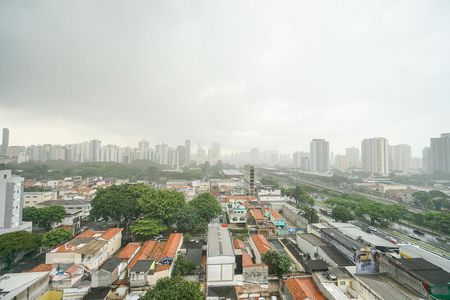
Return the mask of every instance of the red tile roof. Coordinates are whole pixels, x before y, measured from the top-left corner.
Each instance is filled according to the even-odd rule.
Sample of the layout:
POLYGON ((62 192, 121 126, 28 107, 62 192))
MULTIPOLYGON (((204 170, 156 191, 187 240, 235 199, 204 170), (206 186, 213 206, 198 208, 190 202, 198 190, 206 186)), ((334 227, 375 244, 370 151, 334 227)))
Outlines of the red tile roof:
POLYGON ((242 263, 243 267, 247 267, 253 264, 253 262, 249 254, 245 253, 243 253, 242 256, 242 263))
POLYGON ((159 261, 163 251, 166 245, 166 242, 158 242, 154 248, 152 250, 149 255, 149 258, 155 260, 155 261, 159 261))
POLYGON ((110 228, 104 232, 101 236, 104 240, 109 240, 115 236, 119 233, 123 231, 123 228, 110 228))
POLYGON ((243 241, 239 239, 235 239, 233 242, 234 249, 245 249, 245 245, 243 241))
POLYGON ((89 229, 87 230, 86 230, 77 235, 77 237, 93 237, 97 232, 93 230, 89 229))
POLYGON ((277 220, 283 219, 283 217, 276 211, 272 208, 269 208, 268 210, 270 213, 271 217, 275 218, 277 220))
POLYGON ((262 213, 260 209, 250 209, 249 211, 252 217, 256 220, 264 220, 265 218, 262 213))
POLYGON ((284 281, 289 290, 294 300, 302 300, 306 299, 317 300, 327 300, 320 291, 319 291, 312 278, 309 277, 305 278, 290 278, 284 281))
POLYGON ((259 234, 253 234, 252 233, 251 238, 257 249, 260 254, 261 255, 265 254, 268 251, 272 249, 272 247, 271 245, 263 235, 259 234))
POLYGON ((140 247, 141 246, 140 243, 129 243, 124 247, 123 247, 117 255, 117 258, 120 259, 129 259, 140 247))
POLYGON ((181 243, 183 237, 183 233, 173 233, 169 235, 169 238, 163 251, 160 258, 175 258, 177 252, 181 243))
POLYGON ((128 268, 129 269, 131 270, 138 260, 145 260, 149 258, 151 253, 153 249, 157 243, 157 241, 151 240, 147 241, 141 247, 137 255, 133 258, 131 262, 129 263, 128 268))
POLYGON ((41 264, 28 271, 26 272, 48 272, 52 270, 52 264, 41 264))

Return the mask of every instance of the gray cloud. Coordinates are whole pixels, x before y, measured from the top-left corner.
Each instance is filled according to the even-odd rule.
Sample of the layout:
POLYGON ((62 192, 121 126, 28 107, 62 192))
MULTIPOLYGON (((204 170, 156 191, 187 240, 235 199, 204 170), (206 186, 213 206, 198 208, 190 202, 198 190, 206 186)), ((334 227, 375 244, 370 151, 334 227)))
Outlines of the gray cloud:
POLYGON ((284 151, 306 148, 311 138, 322 137, 329 139, 334 150, 340 152, 347 146, 358 145, 363 137, 385 136, 393 143, 410 143, 417 155, 429 138, 449 129, 450 93, 450 2, 444 1, 216 1, 21 1, 0 1, 0 125, 12 128, 12 142, 17 144, 74 142, 96 137, 110 143, 131 144, 142 138, 150 138, 154 143, 164 141, 174 144, 180 142, 186 137, 203 144, 218 140, 231 149, 246 150, 253 146, 284 151))

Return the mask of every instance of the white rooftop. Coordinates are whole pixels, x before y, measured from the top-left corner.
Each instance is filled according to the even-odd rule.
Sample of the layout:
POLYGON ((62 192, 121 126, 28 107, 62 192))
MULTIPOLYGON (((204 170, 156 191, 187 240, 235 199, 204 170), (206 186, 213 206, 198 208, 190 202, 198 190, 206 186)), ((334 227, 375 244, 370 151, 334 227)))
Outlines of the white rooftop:
POLYGON ((406 255, 412 258, 422 258, 445 270, 445 271, 450 272, 450 260, 443 257, 437 255, 424 249, 419 247, 420 246, 409 244, 400 244, 399 246, 401 255, 406 255))
POLYGON ((14 297, 33 284, 37 281, 41 279, 46 276, 48 276, 49 272, 27 272, 23 273, 8 273, 0 276, 0 299, 14 299, 14 297))
POLYGON ((376 247, 397 248, 397 246, 386 240, 372 233, 368 233, 362 230, 354 224, 346 223, 334 223, 332 224, 342 232, 347 235, 356 240, 356 239, 360 238, 364 241, 376 247))

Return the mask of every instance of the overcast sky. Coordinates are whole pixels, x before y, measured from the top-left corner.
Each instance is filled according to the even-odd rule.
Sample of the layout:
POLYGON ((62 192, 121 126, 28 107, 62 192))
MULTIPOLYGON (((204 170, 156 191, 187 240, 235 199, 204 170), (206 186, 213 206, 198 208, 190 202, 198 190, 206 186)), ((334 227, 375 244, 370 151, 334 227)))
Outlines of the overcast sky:
POLYGON ((36 1, 2 0, 0 4, 0 127, 9 127, 11 132, 10 144, 74 143, 99 137, 104 144, 135 145, 139 139, 149 139, 152 144, 165 142, 175 146, 190 137, 193 144, 219 142, 227 149, 247 151, 254 146, 264 149, 278 149, 282 152, 308 149, 311 138, 324 138, 330 141, 331 148, 336 154, 351 146, 358 146, 364 137, 385 136, 391 144, 407 143, 412 145, 414 155, 418 155, 431 136, 450 131, 450 0, 356 1, 229 1, 167 1, 36 1))

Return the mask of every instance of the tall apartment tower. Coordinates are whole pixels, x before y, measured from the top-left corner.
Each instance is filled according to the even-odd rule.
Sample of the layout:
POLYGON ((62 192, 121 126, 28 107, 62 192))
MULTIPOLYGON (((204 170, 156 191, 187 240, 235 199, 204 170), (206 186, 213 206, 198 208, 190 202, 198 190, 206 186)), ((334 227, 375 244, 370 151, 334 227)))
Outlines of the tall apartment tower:
POLYGON ((310 143, 310 167, 311 171, 318 172, 325 172, 329 170, 329 159, 330 155, 329 150, 329 142, 322 139, 313 139, 310 143))
POLYGON ((347 164, 348 168, 360 168, 361 166, 361 159, 360 152, 359 148, 355 147, 350 147, 352 148, 346 148, 346 150, 347 164))
POLYGON ((412 157, 411 152, 411 146, 404 144, 399 145, 389 146, 389 166, 390 170, 397 171, 405 171, 411 168, 411 161, 412 157))
POLYGON ((9 146, 9 129, 7 128, 3 128, 2 133, 2 139, 1 152, 0 154, 3 155, 7 155, 7 151, 9 146))
POLYGON ((11 170, 0 170, 0 231, 14 228, 22 225, 22 210, 24 205, 23 198, 23 186, 24 178, 16 176, 12 176, 11 170))
POLYGON ((255 171, 253 166, 251 165, 245 165, 244 168, 244 176, 245 188, 247 195, 255 195, 255 171))
POLYGON ((212 143, 210 146, 208 153, 209 155, 209 162, 213 165, 217 164, 217 163, 221 158, 221 145, 218 143, 212 143))
POLYGON ((189 164, 191 160, 191 141, 188 139, 186 139, 185 142, 185 159, 186 165, 190 165, 189 164))
POLYGON ((389 156, 388 151, 389 151, 387 138, 379 137, 373 138, 365 139, 361 142, 362 158, 362 166, 364 170, 370 173, 380 175, 387 175, 389 172, 389 163, 388 165, 389 156))
POLYGON ((101 141, 99 140, 93 139, 95 140, 91 140, 89 145, 90 149, 90 161, 97 162, 101 160, 101 141))
POLYGON ((430 173, 443 173, 450 174, 450 133, 443 133, 440 137, 436 138, 430 138, 430 159, 431 157, 430 166, 430 173))

